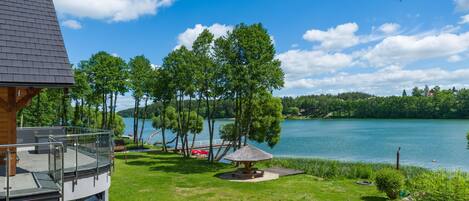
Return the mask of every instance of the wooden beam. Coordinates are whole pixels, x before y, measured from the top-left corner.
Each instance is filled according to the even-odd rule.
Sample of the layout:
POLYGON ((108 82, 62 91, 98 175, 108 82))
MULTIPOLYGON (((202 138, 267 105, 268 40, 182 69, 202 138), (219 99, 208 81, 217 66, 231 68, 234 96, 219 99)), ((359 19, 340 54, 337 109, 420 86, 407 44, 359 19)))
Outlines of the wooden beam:
POLYGON ((21 98, 21 99, 16 102, 17 109, 20 109, 26 106, 32 98, 38 94, 41 90, 42 89, 32 88, 28 88, 27 90, 27 94, 21 98))
POLYGON ((4 109, 4 110, 8 112, 9 111, 11 110, 10 106, 7 101, 3 100, 5 99, 0 98, 0 107, 4 109))
MULTIPOLYGON (((16 137, 17 139, 16 132, 16 114, 17 110, 16 103, 17 92, 15 87, 9 87, 8 90, 8 102, 10 107, 9 116, 10 121, 9 132, 8 140, 9 144, 16 144, 16 137)), ((10 160, 10 170, 9 174, 12 176, 16 175, 16 148, 9 148, 12 152, 10 160)))

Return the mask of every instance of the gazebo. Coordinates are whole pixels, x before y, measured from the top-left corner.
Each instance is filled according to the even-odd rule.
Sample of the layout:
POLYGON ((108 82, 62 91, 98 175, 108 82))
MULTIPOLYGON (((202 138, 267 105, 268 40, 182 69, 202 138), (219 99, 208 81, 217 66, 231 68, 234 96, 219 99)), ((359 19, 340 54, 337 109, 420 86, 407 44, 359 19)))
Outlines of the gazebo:
POLYGON ((272 159, 273 158, 272 154, 266 152, 255 147, 250 145, 246 145, 240 149, 226 156, 225 159, 230 161, 242 163, 244 164, 244 168, 234 173, 233 172, 233 176, 241 178, 245 178, 249 179, 258 177, 262 177, 265 173, 261 170, 257 170, 256 168, 252 168, 255 163, 258 162, 272 159))

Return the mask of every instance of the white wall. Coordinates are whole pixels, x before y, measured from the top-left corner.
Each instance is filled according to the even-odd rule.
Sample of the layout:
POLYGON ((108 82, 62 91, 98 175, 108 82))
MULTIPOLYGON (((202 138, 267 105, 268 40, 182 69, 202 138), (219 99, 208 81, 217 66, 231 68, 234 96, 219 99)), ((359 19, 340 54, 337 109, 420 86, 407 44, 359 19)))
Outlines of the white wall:
POLYGON ((86 178, 80 178, 74 188, 74 190, 72 193, 73 185, 73 181, 69 181, 64 183, 64 196, 66 201, 70 200, 74 200, 87 197, 105 191, 106 193, 105 197, 107 201, 109 196, 108 192, 111 182, 111 178, 109 172, 107 172, 99 175, 97 181, 93 176, 86 178))

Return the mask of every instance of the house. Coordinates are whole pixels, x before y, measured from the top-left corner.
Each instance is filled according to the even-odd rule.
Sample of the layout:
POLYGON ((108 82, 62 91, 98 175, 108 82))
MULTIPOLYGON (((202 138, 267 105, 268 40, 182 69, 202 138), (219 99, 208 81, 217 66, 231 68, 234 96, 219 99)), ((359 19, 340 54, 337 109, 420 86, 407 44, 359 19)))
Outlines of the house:
POLYGON ((111 144, 112 131, 84 128, 79 128, 62 126, 45 128, 17 128, 16 112, 28 105, 33 97, 39 94, 45 88, 63 88, 66 96, 67 89, 74 84, 73 73, 64 44, 60 28, 52 0, 0 0, 0 200, 108 200, 108 190, 110 186, 110 176, 113 150, 111 144))

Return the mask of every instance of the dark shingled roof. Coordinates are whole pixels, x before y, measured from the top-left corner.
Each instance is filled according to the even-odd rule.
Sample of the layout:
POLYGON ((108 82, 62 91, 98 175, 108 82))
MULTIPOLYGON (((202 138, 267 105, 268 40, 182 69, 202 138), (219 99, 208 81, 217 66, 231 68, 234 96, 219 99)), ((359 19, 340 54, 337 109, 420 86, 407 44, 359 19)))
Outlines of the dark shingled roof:
POLYGON ((19 86, 42 87, 66 87, 74 84, 73 73, 70 65, 52 0, 0 0, 0 86, 19 86))
POLYGON ((238 162, 254 162, 272 159, 273 158, 272 154, 270 154, 251 145, 247 145, 230 154, 225 157, 226 161, 227 160, 238 162))

